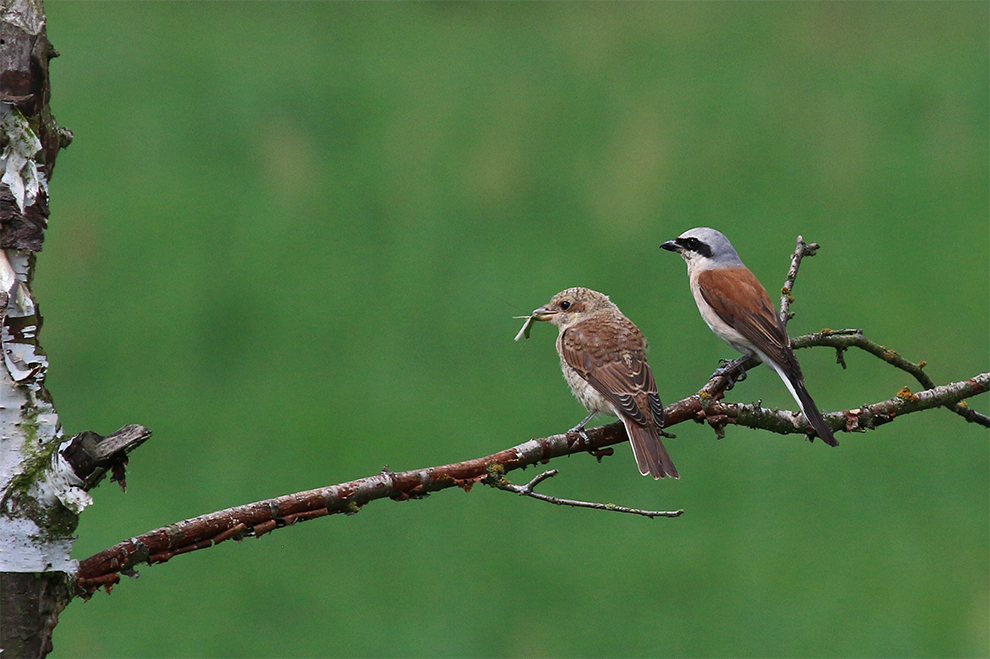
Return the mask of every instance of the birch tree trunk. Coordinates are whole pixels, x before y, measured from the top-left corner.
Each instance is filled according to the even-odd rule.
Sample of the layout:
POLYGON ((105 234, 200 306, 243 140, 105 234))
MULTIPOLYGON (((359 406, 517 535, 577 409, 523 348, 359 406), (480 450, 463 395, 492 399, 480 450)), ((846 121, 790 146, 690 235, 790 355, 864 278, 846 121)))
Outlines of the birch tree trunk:
POLYGON ((71 132, 59 128, 49 110, 48 60, 57 55, 47 38, 42 0, 0 0, 0 253, 0 321, 3 364, 0 368, 0 614, 0 648, 4 657, 43 656, 51 649, 51 634, 60 612, 71 598, 71 581, 77 568, 69 553, 80 510, 90 501, 81 481, 59 452, 62 436, 57 414, 44 383, 48 364, 37 339, 41 321, 31 287, 36 252, 41 250, 48 217, 48 184, 58 151, 71 140, 71 132))

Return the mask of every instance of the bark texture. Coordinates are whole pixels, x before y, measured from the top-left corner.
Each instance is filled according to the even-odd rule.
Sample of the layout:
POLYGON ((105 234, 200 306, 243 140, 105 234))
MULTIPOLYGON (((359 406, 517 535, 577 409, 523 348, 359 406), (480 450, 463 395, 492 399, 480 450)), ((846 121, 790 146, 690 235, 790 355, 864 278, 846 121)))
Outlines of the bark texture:
POLYGON ((3 600, 3 657, 43 657, 52 650, 52 633, 58 621, 58 616, 70 600, 72 591, 64 573, 58 572, 43 573, 0 573, 0 590, 3 600))
POLYGON ((35 252, 41 251, 49 214, 47 186, 59 150, 71 141, 71 133, 58 127, 49 109, 50 90, 48 72, 49 60, 57 54, 47 38, 42 0, 0 0, 0 203, 0 315, 3 364, 0 368, 0 600, 0 649, 3 657, 40 657, 51 651, 51 636, 59 615, 71 596, 76 564, 68 554, 85 493, 65 478, 59 455, 60 431, 58 419, 44 384, 47 362, 36 338, 42 322, 31 292, 35 252))

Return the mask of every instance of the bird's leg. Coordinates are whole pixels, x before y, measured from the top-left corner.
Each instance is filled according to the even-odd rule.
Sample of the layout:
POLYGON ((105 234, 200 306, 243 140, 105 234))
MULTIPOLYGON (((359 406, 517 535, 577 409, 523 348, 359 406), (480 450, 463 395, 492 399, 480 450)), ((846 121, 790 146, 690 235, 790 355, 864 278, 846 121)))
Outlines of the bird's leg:
POLYGON ((724 377, 728 380, 727 391, 732 389, 736 383, 746 379, 746 371, 742 366, 750 357, 750 355, 745 355, 733 360, 719 359, 721 366, 712 374, 711 379, 718 377, 724 377), (733 370, 738 370, 738 374, 734 379, 731 375, 733 370))
POLYGON ((585 431, 585 426, 598 412, 590 412, 579 424, 569 430, 567 434, 574 433, 578 434, 586 442, 591 442, 585 431))

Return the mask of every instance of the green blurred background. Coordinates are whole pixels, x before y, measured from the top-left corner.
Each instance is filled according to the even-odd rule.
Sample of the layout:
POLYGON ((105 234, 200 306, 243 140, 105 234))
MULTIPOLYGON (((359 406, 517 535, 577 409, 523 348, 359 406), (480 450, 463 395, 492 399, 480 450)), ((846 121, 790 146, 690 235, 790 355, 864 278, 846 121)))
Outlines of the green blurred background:
MULTIPOLYGON (((666 403, 694 393, 729 349, 706 329, 688 292, 684 263, 657 245, 695 225, 720 227, 771 292, 781 286, 797 233, 823 245, 798 278, 791 333, 852 326, 926 367, 938 383, 963 379, 990 368, 990 231, 988 225, 988 5, 984 3, 105 3, 49 1, 49 37, 63 56, 52 63, 53 111, 76 139, 59 158, 51 190, 52 217, 34 288, 47 320, 41 338, 52 360, 48 381, 67 433, 143 423, 156 433, 130 460, 127 495, 105 483, 80 523, 77 559, 163 524, 238 504, 369 475, 477 457, 571 427, 585 414, 560 377, 551 326, 538 326, 528 342, 513 343, 522 315, 567 286, 583 285, 606 292, 651 338, 651 359, 666 403)), ((643 507, 686 509, 680 520, 654 520, 550 506, 481 487, 406 503, 378 502, 354 517, 328 518, 144 568, 141 578, 67 608, 55 633, 55 657, 988 656, 990 534, 988 432, 942 410, 907 417, 870 434, 840 436, 841 448, 732 427, 722 442, 706 426, 680 425, 668 446, 683 478, 659 483, 639 476, 626 445, 600 464, 586 454, 554 462, 563 473, 542 487, 547 493, 643 507)), ((800 352, 810 391, 829 411, 887 399, 914 380, 863 353, 849 353, 844 371, 828 349, 800 352)), ((757 369, 728 398, 793 408, 785 388, 768 369, 757 369)), ((990 412, 986 395, 972 405, 990 412)))

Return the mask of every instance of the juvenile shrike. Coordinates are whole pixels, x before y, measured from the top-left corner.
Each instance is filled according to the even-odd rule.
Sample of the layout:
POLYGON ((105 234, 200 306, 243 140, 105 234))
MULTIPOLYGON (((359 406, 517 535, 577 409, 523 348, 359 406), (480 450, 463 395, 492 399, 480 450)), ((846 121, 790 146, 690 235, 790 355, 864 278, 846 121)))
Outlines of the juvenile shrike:
POLYGON ((702 318, 717 336, 745 355, 754 355, 778 374, 818 435, 827 445, 838 446, 837 442, 806 388, 800 366, 794 354, 789 337, 766 290, 744 264, 728 239, 717 230, 704 227, 688 230, 675 239, 662 244, 660 248, 680 253, 686 262, 691 289, 702 318))
POLYGON ((532 319, 550 322, 560 328, 556 345, 565 378, 573 393, 589 412, 588 416, 571 431, 582 433, 585 424, 598 412, 616 416, 624 423, 641 475, 651 475, 656 479, 668 476, 679 478, 678 473, 660 438, 664 422, 664 410, 657 392, 657 386, 645 356, 647 344, 642 332, 604 294, 585 288, 578 287, 565 290, 554 296, 548 304, 533 311, 532 319))

